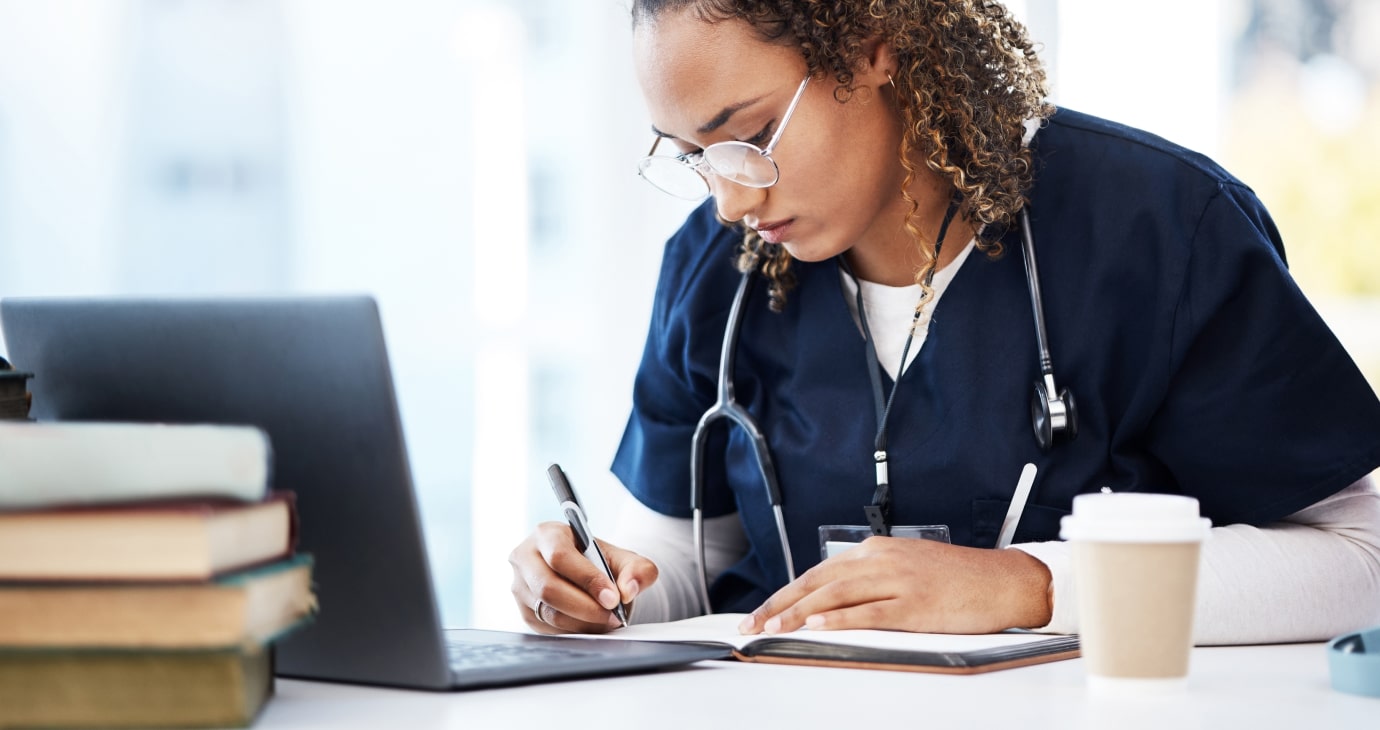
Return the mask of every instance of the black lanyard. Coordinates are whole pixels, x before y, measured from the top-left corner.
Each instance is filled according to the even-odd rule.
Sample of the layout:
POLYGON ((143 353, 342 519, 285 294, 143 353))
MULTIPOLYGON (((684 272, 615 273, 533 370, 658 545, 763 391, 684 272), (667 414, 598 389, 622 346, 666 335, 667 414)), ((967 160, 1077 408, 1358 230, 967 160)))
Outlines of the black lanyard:
MULTIPOLYGON (((876 471, 876 487, 870 504, 864 506, 864 512, 873 535, 889 536, 891 503, 888 468, 887 435, 887 422, 918 324, 927 290, 931 287, 934 274, 933 268, 927 273, 919 302, 902 353, 890 393, 884 398, 881 378, 882 368, 867 320, 861 285, 841 257, 845 271, 853 278, 856 289, 856 306, 864 337, 869 377, 871 382, 878 426, 874 441, 874 460, 876 471)), ((948 229, 957 210, 959 200, 956 196, 951 200, 938 232, 935 250, 936 265, 948 229)))

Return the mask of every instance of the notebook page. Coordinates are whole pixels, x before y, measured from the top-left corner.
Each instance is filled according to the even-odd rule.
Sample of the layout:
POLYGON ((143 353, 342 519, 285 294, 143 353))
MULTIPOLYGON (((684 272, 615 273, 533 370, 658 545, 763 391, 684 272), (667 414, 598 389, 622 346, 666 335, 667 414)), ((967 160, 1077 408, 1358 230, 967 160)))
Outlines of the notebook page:
POLYGON ((874 630, 813 631, 808 629, 773 635, 762 634, 746 636, 738 634, 737 627, 747 614, 714 614, 665 623, 636 624, 601 635, 576 635, 592 638, 669 641, 708 641, 726 643, 740 649, 755 640, 773 637, 877 648, 934 652, 957 652, 1011 646, 1053 638, 1049 635, 1020 632, 978 635, 935 634, 874 630))

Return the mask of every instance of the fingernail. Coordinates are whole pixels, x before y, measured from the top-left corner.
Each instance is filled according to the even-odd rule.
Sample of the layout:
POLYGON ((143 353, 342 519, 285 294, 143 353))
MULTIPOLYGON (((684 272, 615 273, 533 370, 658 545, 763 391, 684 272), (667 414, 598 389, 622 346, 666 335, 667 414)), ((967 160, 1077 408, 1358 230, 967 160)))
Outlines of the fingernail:
POLYGON ((636 580, 632 580, 627 584, 626 591, 628 595, 627 601, 630 602, 635 599, 640 590, 639 584, 636 580))
POLYGON ((766 622, 763 629, 766 634, 775 634, 779 632, 781 628, 781 619, 778 617, 773 617, 766 622))
POLYGON ((739 625, 738 628, 740 634, 749 634, 754 632, 756 621, 756 617, 750 613, 749 615, 745 617, 739 625))
POLYGON ((601 591, 598 596, 598 601, 604 609, 612 610, 619 605, 619 599, 618 595, 614 590, 606 588, 601 591))
POLYGON ((821 629, 825 624, 825 618, 821 615, 812 615, 806 618, 805 624, 807 628, 814 629, 821 629))
POLYGON ((607 622, 608 627, 614 629, 623 627, 621 622, 616 615, 611 614, 607 622))

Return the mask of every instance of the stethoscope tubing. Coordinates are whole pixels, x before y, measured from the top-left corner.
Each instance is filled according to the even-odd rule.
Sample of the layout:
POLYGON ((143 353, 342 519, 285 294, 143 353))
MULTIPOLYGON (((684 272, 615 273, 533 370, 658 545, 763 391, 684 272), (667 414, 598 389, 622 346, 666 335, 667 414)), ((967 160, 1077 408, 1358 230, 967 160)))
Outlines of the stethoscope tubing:
POLYGON ((730 311, 721 353, 716 402, 700 418, 692 436, 691 479, 692 493, 691 498, 694 544, 701 601, 706 614, 712 613, 709 598, 705 549, 703 537, 703 472, 706 443, 709 426, 718 420, 726 419, 740 426, 751 438, 759 472, 766 487, 776 522, 789 581, 794 581, 796 577, 781 505, 781 494, 766 438, 749 414, 736 400, 733 375, 736 358, 736 346, 754 271, 750 268, 742 274, 730 311))
POLYGON ((1047 342, 1046 326, 1042 303, 1042 293, 1033 243, 1033 237, 1028 212, 1024 207, 1020 212, 1022 233, 1022 251, 1028 288, 1031 300, 1042 375, 1049 375, 1053 373, 1052 358, 1047 342))

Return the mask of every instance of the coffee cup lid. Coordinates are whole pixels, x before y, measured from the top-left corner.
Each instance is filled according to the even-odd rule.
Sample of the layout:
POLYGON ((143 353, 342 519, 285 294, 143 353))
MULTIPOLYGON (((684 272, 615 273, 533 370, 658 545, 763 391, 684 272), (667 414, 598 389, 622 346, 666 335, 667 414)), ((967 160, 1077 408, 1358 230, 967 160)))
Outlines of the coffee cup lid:
POLYGON ((1206 539, 1211 525, 1210 520, 1200 517, 1198 501, 1194 498, 1176 495, 1145 493, 1109 493, 1080 494, 1073 499, 1073 513, 1061 519, 1061 539, 1106 542, 1194 542, 1206 539))

